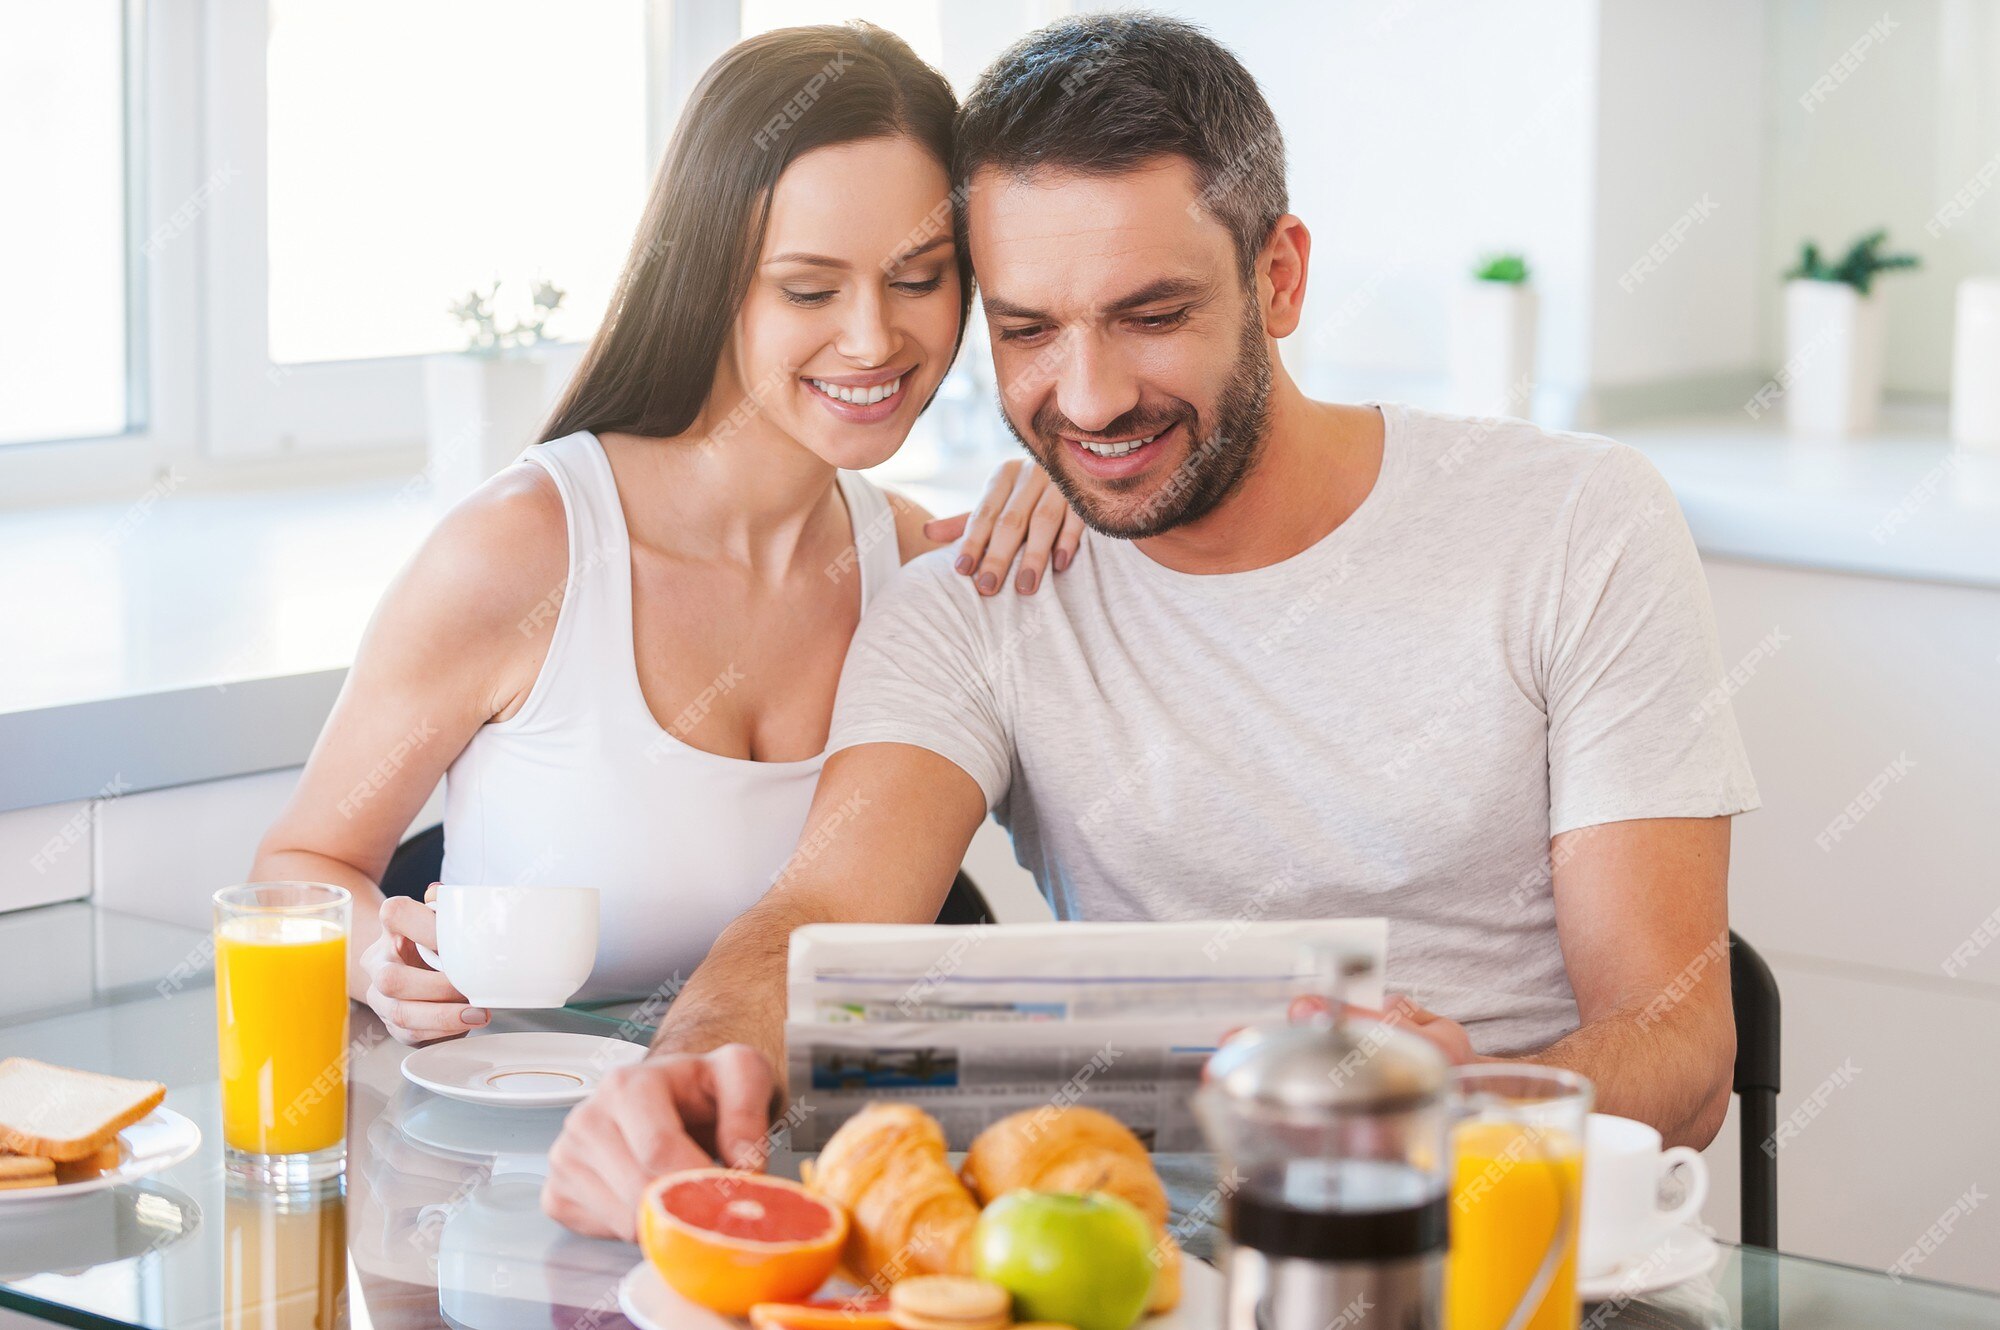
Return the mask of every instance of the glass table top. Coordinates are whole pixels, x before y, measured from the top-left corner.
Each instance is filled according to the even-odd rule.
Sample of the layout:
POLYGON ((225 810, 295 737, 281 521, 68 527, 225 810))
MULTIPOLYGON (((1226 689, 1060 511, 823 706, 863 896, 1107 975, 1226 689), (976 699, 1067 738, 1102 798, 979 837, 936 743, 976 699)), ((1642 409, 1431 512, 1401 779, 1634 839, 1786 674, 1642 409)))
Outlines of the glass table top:
MULTIPOLYGON (((547 1154, 565 1109, 486 1109, 433 1096, 402 1079, 403 1049, 364 1008, 354 1008, 345 1192, 290 1205, 224 1187, 213 1004, 205 935, 79 904, 0 915, 0 1052, 167 1083, 167 1105, 198 1123, 204 1140, 192 1159, 139 1182, 75 1198, 0 1203, 0 1312, 84 1328, 319 1330, 452 1326, 480 1330, 625 1330, 615 1289, 640 1256, 633 1246, 575 1236, 541 1215, 537 1199, 547 1154)), ((1586 1308, 1584 1325, 1703 1326, 2000 1326, 2000 1297, 1791 1256, 1730 1247, 1710 1275, 1628 1303, 1586 1308)), ((1219 1235, 1209 1223, 1216 1173, 1205 1155, 1157 1158, 1189 1253, 1212 1260, 1219 1235)), ((642 1039, 645 1020, 612 1010, 497 1014, 493 1030, 564 1029, 642 1039)), ((772 1168, 796 1174, 796 1156, 778 1155, 772 1168)))

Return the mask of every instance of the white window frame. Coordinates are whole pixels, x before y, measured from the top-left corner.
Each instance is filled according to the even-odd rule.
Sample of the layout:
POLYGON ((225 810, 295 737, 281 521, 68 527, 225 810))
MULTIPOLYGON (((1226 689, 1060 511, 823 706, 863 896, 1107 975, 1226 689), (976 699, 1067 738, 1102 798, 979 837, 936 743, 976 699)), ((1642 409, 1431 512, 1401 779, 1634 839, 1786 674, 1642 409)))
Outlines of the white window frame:
POLYGON ((0 444, 0 508, 141 492, 165 475, 181 475, 199 449, 199 338, 183 333, 196 323, 200 245, 191 225, 159 244, 150 259, 142 251, 149 238, 164 235, 200 177, 193 122, 186 113, 197 93, 196 28, 189 5, 126 0, 124 10, 127 335, 126 340, 127 428, 108 435, 0 444))
MULTIPOLYGON (((140 492, 153 485, 253 477, 263 484, 355 473, 397 474, 422 454, 424 419, 422 355, 277 367, 268 356, 268 307, 266 54, 269 10, 262 0, 126 0, 127 212, 130 427, 114 436, 0 445, 0 507, 98 499, 140 492), (169 235, 146 256, 143 245, 169 235)), ((740 7, 710 0, 647 0, 647 148, 657 163, 680 107, 702 72, 740 33, 740 7)))

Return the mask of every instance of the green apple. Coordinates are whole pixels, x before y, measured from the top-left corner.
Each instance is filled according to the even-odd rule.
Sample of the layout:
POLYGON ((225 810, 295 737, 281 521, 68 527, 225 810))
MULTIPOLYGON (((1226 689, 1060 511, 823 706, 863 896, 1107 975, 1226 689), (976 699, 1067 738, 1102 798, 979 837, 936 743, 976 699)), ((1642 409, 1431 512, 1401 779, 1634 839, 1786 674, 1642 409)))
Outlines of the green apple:
POLYGON ((1001 1195, 983 1209, 973 1233, 974 1272, 1006 1288, 1014 1296, 1016 1320, 1061 1322, 1081 1330, 1128 1330, 1144 1311, 1157 1269, 1151 1256, 1155 1238, 1144 1215, 1126 1200, 1104 1193, 1075 1194, 1020 1190, 1001 1195))

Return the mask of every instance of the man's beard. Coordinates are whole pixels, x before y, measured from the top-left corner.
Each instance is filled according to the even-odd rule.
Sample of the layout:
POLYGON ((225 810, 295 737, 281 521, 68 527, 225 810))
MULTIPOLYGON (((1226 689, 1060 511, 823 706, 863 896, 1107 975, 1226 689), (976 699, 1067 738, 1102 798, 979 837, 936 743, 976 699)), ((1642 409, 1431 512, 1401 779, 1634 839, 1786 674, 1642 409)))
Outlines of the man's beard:
POLYGON ((1078 429, 1049 402, 1030 423, 1037 442, 1026 439, 1006 414, 1003 394, 1000 411, 1011 432, 1038 459, 1071 506, 1094 531, 1116 538, 1132 540, 1149 538, 1197 520, 1209 513, 1245 478, 1259 454, 1267 428, 1271 366, 1261 318, 1253 305, 1244 323, 1234 364, 1216 402, 1212 429, 1189 404, 1178 399, 1166 410, 1141 405, 1099 430, 1078 429), (1163 431, 1183 422, 1189 450, 1157 488, 1134 505, 1110 505, 1086 487, 1090 482, 1117 492, 1130 481, 1080 482, 1069 473, 1064 436, 1143 437, 1163 431))

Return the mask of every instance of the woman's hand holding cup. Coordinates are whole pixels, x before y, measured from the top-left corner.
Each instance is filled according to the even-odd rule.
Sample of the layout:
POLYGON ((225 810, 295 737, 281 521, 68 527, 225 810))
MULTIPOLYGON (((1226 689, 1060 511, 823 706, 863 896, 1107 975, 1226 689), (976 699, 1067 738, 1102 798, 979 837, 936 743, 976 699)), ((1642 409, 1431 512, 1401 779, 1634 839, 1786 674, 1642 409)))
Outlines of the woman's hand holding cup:
POLYGON ((418 946, 437 951, 437 917, 431 906, 403 897, 391 897, 383 903, 380 914, 382 934, 363 956, 362 966, 369 979, 366 1001, 400 1043, 417 1044, 460 1036, 489 1022, 489 1012, 471 1005, 445 975, 432 968, 418 953, 418 946))

